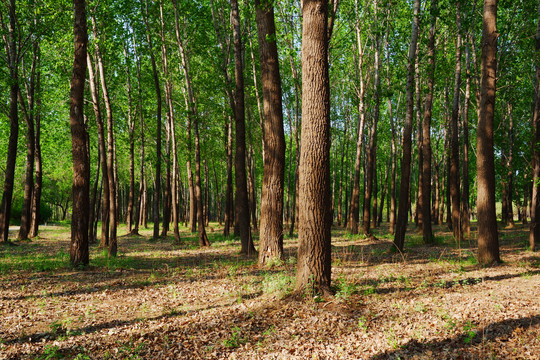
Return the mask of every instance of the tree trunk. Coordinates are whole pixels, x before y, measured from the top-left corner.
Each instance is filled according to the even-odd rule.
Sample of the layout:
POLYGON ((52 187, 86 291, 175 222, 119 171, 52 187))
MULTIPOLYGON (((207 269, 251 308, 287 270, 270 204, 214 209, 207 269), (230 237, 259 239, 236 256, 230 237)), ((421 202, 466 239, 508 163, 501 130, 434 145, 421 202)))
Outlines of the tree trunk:
POLYGON ((456 65, 455 69, 454 90, 450 130, 451 155, 450 160, 449 188, 452 208, 451 212, 452 220, 452 228, 454 237, 459 243, 462 239, 462 234, 460 220, 460 187, 459 174, 460 170, 459 161, 459 127, 458 129, 461 80, 461 18, 460 1, 458 0, 456 11, 456 24, 457 28, 456 51, 455 59, 456 65))
MULTIPOLYGON (((6 43, 5 41, 6 53, 8 60, 8 66, 10 74, 10 106, 9 111, 10 131, 4 186, 0 211, 0 235, 3 242, 9 242, 9 224, 11 212, 13 193, 15 169, 17 152, 17 146, 19 126, 18 109, 17 102, 19 90, 18 79, 19 64, 17 43, 16 10, 16 4, 15 0, 10 0, 9 7, 9 30, 6 43)), ((86 50, 86 45, 82 42, 80 51, 86 50)), ((81 41, 85 39, 80 38, 81 41)))
MULTIPOLYGON (((533 251, 537 250, 538 245, 540 242, 540 162, 540 62, 538 59, 538 54, 540 54, 540 20, 537 25, 537 30, 535 38, 535 49, 536 55, 535 62, 536 72, 534 102, 533 114, 532 119, 534 132, 533 155, 533 188, 531 202, 531 220, 529 236, 529 242, 530 250, 533 251)), ((537 11, 540 19, 540 4, 537 11)), ((526 216, 524 216, 525 222, 526 220, 526 216)))
POLYGON ((226 145, 227 159, 227 180, 226 184, 225 205, 224 228, 224 236, 227 237, 230 235, 230 227, 233 226, 234 217, 232 216, 233 200, 233 192, 232 175, 233 161, 232 150, 233 144, 232 125, 232 121, 229 116, 226 121, 226 127, 225 131, 227 139, 226 138, 227 147, 226 145))
MULTIPOLYGON (((31 221, 29 235, 30 238, 34 238, 38 236, 38 232, 40 219, 40 210, 42 187, 42 169, 41 146, 40 139, 41 121, 41 71, 37 70, 36 79, 35 118, 35 177, 31 208, 31 221)), ((37 48, 37 61, 40 62, 40 49, 38 43, 37 48)))
POLYGON ((303 22, 302 61, 302 149, 300 159, 299 184, 299 202, 298 256, 295 291, 301 292, 307 290, 313 293, 321 292, 327 294, 331 293, 331 222, 330 165, 329 161, 330 149, 330 98, 328 60, 328 2, 322 0, 304 1, 302 7, 303 22))
POLYGON ((363 63, 364 49, 361 37, 360 20, 360 16, 358 13, 358 4, 355 0, 356 22, 356 26, 355 26, 358 51, 358 58, 356 70, 359 83, 359 89, 357 90, 358 104, 358 135, 356 145, 356 150, 354 180, 352 190, 349 215, 349 222, 348 227, 351 234, 357 234, 359 225, 359 212, 360 182, 361 160, 363 141, 363 137, 365 118, 365 106, 364 102, 365 98, 365 87, 363 75, 363 63))
POLYGON ((259 260, 259 264, 264 264, 274 259, 283 259, 283 206, 284 184, 285 150, 285 140, 283 124, 281 83, 276 37, 273 6, 269 3, 255 0, 257 26, 259 43, 259 53, 261 68, 261 75, 263 94, 264 119, 264 159, 263 182, 261 201, 259 260))
POLYGON ((109 245, 109 211, 110 205, 109 187, 106 152, 104 129, 99 102, 99 96, 96 84, 95 75, 90 56, 91 55, 87 54, 87 63, 89 75, 90 93, 91 93, 93 106, 98 132, 98 141, 100 161, 103 167, 102 182, 103 189, 102 208, 101 215, 102 213, 102 223, 100 247, 104 247, 109 245))
POLYGON ((496 20, 497 14, 497 0, 484 0, 482 43, 482 69, 480 115, 477 128, 477 177, 478 185, 477 198, 478 220, 478 260, 481 265, 488 265, 500 262, 497 222, 495 210, 495 178, 494 161, 493 130, 496 83, 497 59, 497 36, 496 20))
POLYGON ((88 265, 89 261, 88 234, 89 204, 89 180, 90 172, 89 155, 87 151, 87 136, 84 121, 84 91, 87 57, 87 26, 85 4, 84 0, 74 0, 74 42, 75 46, 70 98, 70 122, 72 141, 73 171, 73 183, 72 190, 73 208, 71 228, 70 261, 73 267, 88 265))
POLYGON ((469 48, 466 46, 466 76, 465 95, 463 109, 463 148, 462 193, 462 201, 461 199, 462 213, 461 221, 462 229, 462 233, 468 238, 470 238, 470 202, 469 163, 469 130, 468 119, 470 100, 470 88, 471 84, 470 63, 470 57, 469 48))
POLYGON ((135 187, 135 171, 134 138, 135 122, 133 118, 132 103, 132 91, 129 59, 126 48, 126 44, 124 44, 124 54, 126 61, 127 94, 128 98, 128 124, 129 146, 129 190, 126 223, 128 233, 131 233, 134 220, 134 209, 135 187))
POLYGON ((241 40, 240 23, 240 17, 237 0, 231 0, 231 18, 233 30, 234 53, 235 65, 235 104, 234 108, 235 120, 235 145, 236 149, 235 154, 235 181, 236 185, 235 202, 235 215, 238 222, 239 230, 241 241, 241 254, 253 255, 255 250, 251 235, 249 205, 247 189, 246 170, 245 119, 243 65, 242 55, 243 49, 243 45, 241 40))
MULTIPOLYGON (((116 256, 117 252, 117 191, 114 170, 114 152, 113 145, 114 141, 113 118, 109 92, 106 84, 105 73, 100 49, 98 40, 95 45, 96 56, 105 106, 107 118, 107 134, 106 167, 109 191, 109 233, 108 252, 109 256, 116 256)), ((95 19, 92 15, 93 32, 95 37, 98 38, 97 28, 96 27, 95 19)))
POLYGON ((134 37, 133 39, 133 45, 134 53, 137 63, 137 72, 138 94, 138 105, 140 125, 140 138, 141 142, 140 153, 140 174, 139 193, 137 202, 138 206, 135 214, 134 227, 130 234, 135 235, 139 235, 139 226, 142 222, 141 219, 144 212, 143 204, 145 196, 145 166, 144 168, 145 160, 145 135, 144 137, 145 126, 143 110, 143 104, 141 80, 141 63, 140 59, 137 55, 137 47, 134 37))
POLYGON ((155 181, 153 205, 153 239, 158 239, 159 235, 160 201, 161 185, 161 146, 162 108, 161 91, 158 73, 153 49, 148 21, 148 0, 146 0, 146 16, 144 16, 144 20, 146 28, 146 34, 151 60, 154 83, 156 94, 156 106, 157 104, 156 119, 157 123, 156 130, 156 165, 155 181))
POLYGON ((415 0, 413 14, 413 20, 411 38, 409 49, 407 71, 406 114, 403 132, 403 140, 402 145, 403 151, 402 166, 401 170, 402 174, 400 185, 399 202, 398 215, 394 240, 395 245, 399 251, 403 251, 405 236, 407 225, 407 216, 409 201, 409 194, 411 166, 411 150, 412 146, 411 139, 412 127, 414 108, 414 69, 416 58, 416 50, 418 35, 418 27, 419 21, 418 16, 420 8, 420 0, 415 0))
MULTIPOLYGON (((33 51, 31 67, 29 78, 29 83, 26 83, 27 99, 28 107, 27 109, 19 88, 19 98, 27 126, 27 145, 26 168, 23 203, 22 207, 20 227, 18 238, 22 240, 28 238, 31 224, 32 208, 32 198, 34 186, 35 144, 35 127, 34 123, 35 115, 35 96, 36 74, 36 69, 39 53, 39 47, 38 40, 34 38, 33 47, 33 51)), ((36 23, 36 19, 34 15, 34 24, 36 23)))
POLYGON ((422 179, 422 206, 421 210, 422 218, 422 233, 424 243, 429 244, 433 242, 432 222, 431 213, 431 180, 432 176, 431 171, 432 152, 431 145, 431 126, 433 102, 433 92, 435 77, 435 59, 436 55, 435 44, 435 38, 436 24, 438 9, 438 0, 432 0, 430 12, 431 14, 431 23, 429 32, 428 49, 427 58, 428 56, 428 65, 427 74, 428 80, 427 89, 427 93, 424 105, 424 114, 422 126, 422 159, 421 170, 423 174, 422 179))

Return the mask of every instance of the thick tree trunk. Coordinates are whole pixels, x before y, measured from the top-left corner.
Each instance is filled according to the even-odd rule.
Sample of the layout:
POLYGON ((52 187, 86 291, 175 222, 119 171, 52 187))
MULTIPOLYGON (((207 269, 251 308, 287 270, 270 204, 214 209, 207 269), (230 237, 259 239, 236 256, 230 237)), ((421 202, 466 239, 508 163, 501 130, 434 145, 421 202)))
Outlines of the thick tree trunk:
POLYGON ((496 84, 497 60, 497 29, 496 25, 497 11, 497 0, 484 0, 482 43, 482 69, 480 115, 477 128, 477 175, 478 185, 477 198, 478 220, 478 260, 480 264, 487 265, 500 262, 497 222, 495 210, 495 178, 494 161, 493 130, 496 84))
POLYGON ((295 291, 302 292, 306 290, 313 292, 331 293, 331 222, 330 165, 329 161, 330 149, 330 99, 328 61, 328 2, 321 0, 303 1, 302 10, 303 17, 302 66, 302 148, 300 160, 299 183, 299 205, 298 256, 295 291))
POLYGON ((455 59, 456 65, 455 70, 453 102, 450 129, 450 144, 451 149, 449 183, 449 189, 451 200, 451 204, 452 228, 454 237, 459 243, 462 239, 462 230, 460 222, 460 187, 459 174, 460 170, 459 161, 459 126, 458 128, 459 116, 460 93, 461 87, 461 23, 460 0, 458 0, 456 12, 457 37, 456 42, 456 52, 455 59))
POLYGON ((87 59, 87 26, 85 6, 84 0, 74 0, 74 40, 75 46, 70 98, 70 122, 72 141, 73 171, 73 183, 72 190, 73 208, 71 228, 70 261, 72 266, 86 266, 89 262, 88 233, 89 207, 89 180, 90 172, 89 155, 87 151, 87 136, 84 121, 84 90, 87 59))
POLYGON ((284 184, 285 150, 285 141, 283 123, 281 81, 279 67, 279 60, 277 48, 273 6, 269 3, 255 0, 257 25, 259 44, 259 53, 261 68, 261 75, 263 94, 264 119, 264 159, 263 182, 261 202, 259 260, 259 264, 264 264, 274 259, 283 259, 283 206, 284 184))
POLYGON ((246 167, 245 115, 244 98, 243 58, 242 60, 243 45, 241 39, 240 24, 240 17, 237 0, 231 0, 231 18, 233 30, 234 53, 235 65, 235 104, 234 108, 235 120, 235 181, 236 185, 235 202, 235 216, 238 223, 238 227, 241 240, 241 253, 251 255, 255 253, 255 249, 252 241, 249 217, 249 203, 247 190, 246 167))
POLYGON ((418 16, 420 8, 420 0, 415 0, 413 14, 413 20, 411 38, 409 49, 407 71, 406 114, 403 132, 403 140, 402 145, 403 151, 402 166, 401 170, 402 174, 400 184, 399 203, 398 215, 394 240, 394 244, 399 251, 403 251, 405 236, 407 225, 407 216, 409 201, 410 173, 411 173, 411 153, 412 143, 411 138, 414 107, 413 96, 414 98, 414 69, 416 58, 416 47, 417 45, 419 21, 418 16))

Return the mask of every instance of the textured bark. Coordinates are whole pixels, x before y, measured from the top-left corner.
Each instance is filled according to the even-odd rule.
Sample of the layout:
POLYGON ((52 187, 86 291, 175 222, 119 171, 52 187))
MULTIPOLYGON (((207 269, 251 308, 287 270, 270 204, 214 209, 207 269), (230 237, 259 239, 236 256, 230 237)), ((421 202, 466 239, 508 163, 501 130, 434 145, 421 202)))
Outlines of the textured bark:
POLYGON ((495 178, 494 161, 493 130, 496 84, 497 58, 497 30, 496 26, 497 8, 497 0, 484 0, 482 40, 482 70, 480 112, 477 129, 477 173, 478 187, 477 198, 478 220, 478 260, 480 264, 487 265, 500 262, 497 222, 495 210, 495 178))
POLYGON ((85 6, 84 0, 74 0, 74 43, 75 47, 70 97, 70 124, 72 140, 73 172, 72 198, 73 202, 71 230, 70 257, 71 265, 75 267, 88 265, 89 261, 88 234, 89 206, 89 180, 90 172, 89 155, 87 151, 87 135, 84 120, 84 90, 87 58, 87 26, 85 6))
POLYGON ((462 241, 462 234, 460 220, 460 185, 459 174, 460 170, 459 161, 459 130, 458 126, 459 118, 460 91, 461 87, 461 24, 460 1, 458 1, 456 11, 456 24, 457 28, 456 51, 455 60, 456 64, 454 76, 454 90, 450 130, 450 145, 451 149, 449 183, 449 189, 451 201, 452 228, 454 237, 457 241, 462 241))
POLYGON ((330 109, 328 59, 328 34, 327 30, 328 2, 323 0, 304 0, 302 7, 303 20, 302 63, 302 147, 300 159, 299 184, 298 260, 295 288, 299 292, 306 290, 313 292, 331 293, 331 222, 330 165, 329 161, 330 149, 330 109))
MULTIPOLYGON (((540 159, 540 61, 538 57, 540 53, 540 20, 537 26, 537 30, 535 40, 535 49, 536 53, 535 62, 536 78, 534 100, 533 117, 532 117, 534 132, 533 155, 533 188, 531 202, 531 220, 529 238, 530 251, 536 251, 540 242, 540 159)), ((540 4, 537 11, 540 19, 540 4)), ((525 222, 526 220, 526 216, 524 216, 525 222)))
POLYGON ((226 181, 225 204, 224 227, 224 236, 227 237, 230 235, 230 227, 233 226, 234 216, 232 216, 233 200, 233 180, 232 182, 233 172, 232 170, 233 166, 233 159, 232 150, 233 144, 232 125, 232 121, 229 117, 226 121, 225 132, 227 135, 226 143, 227 163, 227 177, 226 181))
POLYGON ((285 153, 285 140, 283 124, 281 82, 279 67, 273 6, 267 1, 255 0, 256 16, 258 34, 263 96, 264 120, 264 166, 261 202, 259 260, 259 264, 264 264, 274 259, 283 259, 283 208, 285 153))
POLYGON ((235 214, 241 241, 241 253, 251 255, 255 253, 255 249, 253 243, 251 235, 250 223, 249 202, 247 190, 246 167, 245 115, 244 96, 243 60, 242 59, 243 47, 240 29, 240 17, 237 0, 231 0, 231 18, 233 30, 234 55, 235 69, 235 94, 234 98, 235 130, 235 182, 236 186, 235 201, 235 214))
POLYGON ((403 140, 402 145, 403 153, 401 173, 402 171, 400 186, 398 215, 394 240, 394 244, 399 251, 403 251, 404 242, 408 219, 407 218, 407 213, 409 205, 409 195, 411 164, 411 153, 412 143, 411 138, 414 107, 413 99, 414 95, 414 69, 416 58, 416 50, 418 35, 418 27, 419 21, 418 16, 420 8, 420 0, 415 0, 413 14, 413 20, 411 38, 408 57, 407 75, 406 110, 406 114, 403 132, 403 140))
POLYGON ((2 242, 9 242, 9 223, 11 212, 17 151, 17 146, 19 126, 18 109, 17 102, 19 90, 18 80, 19 74, 19 64, 17 44, 16 13, 16 4, 15 0, 11 0, 9 4, 9 25, 8 40, 5 44, 10 76, 10 102, 9 111, 10 133, 8 145, 7 164, 6 162, 4 187, 2 197, 2 201, 0 209, 0 234, 2 242))

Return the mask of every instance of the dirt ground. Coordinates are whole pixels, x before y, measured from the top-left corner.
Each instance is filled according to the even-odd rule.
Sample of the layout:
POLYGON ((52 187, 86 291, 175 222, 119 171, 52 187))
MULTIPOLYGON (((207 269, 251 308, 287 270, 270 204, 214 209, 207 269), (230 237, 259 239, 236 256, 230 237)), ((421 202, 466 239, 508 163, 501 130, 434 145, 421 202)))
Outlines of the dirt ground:
POLYGON ((501 254, 504 264, 483 269, 475 262, 475 238, 457 245, 445 228, 435 227, 438 245, 425 247, 413 229, 409 229, 405 255, 390 252, 391 238, 384 227, 375 231, 375 239, 346 235, 343 229, 334 228, 332 275, 336 296, 330 299, 314 296, 294 297, 290 295, 294 283, 296 238, 285 238, 286 260, 266 268, 257 267, 256 260, 239 256, 239 241, 222 238, 215 223, 209 231, 212 247, 199 249, 194 235, 182 232, 182 245, 173 245, 171 237, 152 242, 150 228, 140 235, 119 237, 119 258, 110 260, 97 245, 91 245, 91 266, 83 271, 69 268, 69 228, 65 226, 44 226, 37 240, 0 246, 0 359, 365 359, 540 359, 540 255, 526 250, 527 228, 519 225, 511 229, 500 229, 501 254))

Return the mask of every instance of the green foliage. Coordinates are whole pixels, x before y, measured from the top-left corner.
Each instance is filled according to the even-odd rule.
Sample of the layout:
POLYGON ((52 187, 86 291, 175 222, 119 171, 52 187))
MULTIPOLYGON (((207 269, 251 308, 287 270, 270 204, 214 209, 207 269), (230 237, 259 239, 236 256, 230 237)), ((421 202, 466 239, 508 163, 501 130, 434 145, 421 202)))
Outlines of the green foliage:
POLYGON ((262 289, 263 293, 274 296, 278 298, 282 298, 290 294, 292 290, 294 285, 294 281, 293 276, 282 272, 273 273, 267 272, 264 276, 262 283, 262 289))

